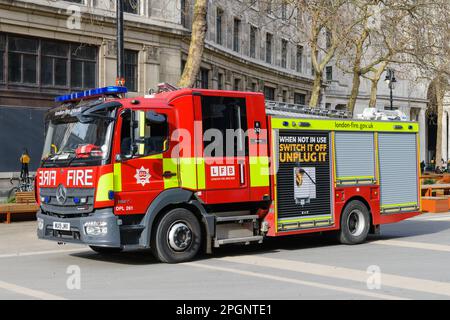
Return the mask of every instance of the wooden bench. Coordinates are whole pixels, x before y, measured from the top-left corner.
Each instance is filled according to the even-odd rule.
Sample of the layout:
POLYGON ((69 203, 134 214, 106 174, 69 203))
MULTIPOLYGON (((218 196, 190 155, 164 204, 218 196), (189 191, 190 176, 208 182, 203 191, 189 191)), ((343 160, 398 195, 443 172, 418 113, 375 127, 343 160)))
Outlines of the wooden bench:
POLYGON ((444 184, 436 184, 422 185, 421 188, 422 196, 429 197, 430 197, 434 196, 438 194, 438 192, 442 193, 442 195, 450 195, 450 184, 446 183, 444 184))
POLYGON ((6 214, 6 222, 7 224, 11 223, 11 214, 31 213, 35 213, 38 211, 39 207, 35 200, 34 196, 34 192, 16 192, 16 203, 0 204, 0 214, 6 214))
POLYGON ((422 210, 428 212, 432 213, 447 212, 449 209, 449 201, 447 197, 431 197, 425 196, 427 197, 422 197, 422 210))

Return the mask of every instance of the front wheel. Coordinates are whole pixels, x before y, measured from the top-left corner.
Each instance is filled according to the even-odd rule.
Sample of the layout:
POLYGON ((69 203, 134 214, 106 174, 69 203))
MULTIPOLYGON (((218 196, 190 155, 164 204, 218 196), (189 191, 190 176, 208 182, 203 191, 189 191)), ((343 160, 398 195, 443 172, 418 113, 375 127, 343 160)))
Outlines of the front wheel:
POLYGON ((199 222, 195 215, 190 211, 183 208, 176 208, 168 212, 159 220, 153 233, 151 246, 153 253, 161 262, 170 263, 176 263, 188 261, 194 258, 198 252, 201 246, 201 227, 199 222))
POLYGON ((365 205, 361 201, 355 200, 347 204, 342 214, 341 219, 341 225, 339 233, 339 241, 344 244, 357 244, 361 243, 365 241, 369 232, 370 226, 370 215, 369 211, 365 205))

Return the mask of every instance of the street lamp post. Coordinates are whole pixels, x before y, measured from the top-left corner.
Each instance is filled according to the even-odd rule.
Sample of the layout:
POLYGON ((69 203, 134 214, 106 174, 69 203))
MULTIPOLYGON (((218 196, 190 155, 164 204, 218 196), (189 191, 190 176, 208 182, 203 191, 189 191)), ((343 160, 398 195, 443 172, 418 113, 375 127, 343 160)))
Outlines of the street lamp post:
POLYGON ((116 9, 117 15, 116 19, 117 37, 117 73, 116 84, 124 87, 124 72, 125 74, 124 67, 124 13, 123 0, 116 0, 116 9))
POLYGON ((397 81, 395 77, 395 71, 392 69, 387 69, 386 71, 386 75, 385 82, 387 83, 390 90, 390 110, 393 110, 393 89, 395 88, 395 84, 397 81))

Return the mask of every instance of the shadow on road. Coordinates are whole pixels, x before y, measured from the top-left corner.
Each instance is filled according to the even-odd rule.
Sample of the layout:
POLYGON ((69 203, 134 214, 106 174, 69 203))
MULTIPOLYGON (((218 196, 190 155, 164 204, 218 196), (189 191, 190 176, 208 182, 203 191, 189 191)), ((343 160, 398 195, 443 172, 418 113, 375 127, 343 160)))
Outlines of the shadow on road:
MULTIPOLYGON (((284 250, 301 250, 330 247, 342 246, 337 240, 334 234, 331 233, 317 234, 311 234, 291 236, 275 238, 266 238, 262 244, 238 245, 230 245, 215 249, 212 255, 200 254, 196 260, 198 261, 229 256, 275 253, 284 250)), ((450 229, 450 222, 442 221, 417 221, 411 220, 389 225, 382 226, 381 235, 370 235, 367 242, 375 242, 378 240, 399 239, 438 233, 450 229)), ((159 263, 153 256, 150 250, 139 250, 135 251, 127 251, 116 254, 100 254, 93 252, 86 252, 70 254, 75 257, 102 262, 129 265, 150 265, 159 263)))

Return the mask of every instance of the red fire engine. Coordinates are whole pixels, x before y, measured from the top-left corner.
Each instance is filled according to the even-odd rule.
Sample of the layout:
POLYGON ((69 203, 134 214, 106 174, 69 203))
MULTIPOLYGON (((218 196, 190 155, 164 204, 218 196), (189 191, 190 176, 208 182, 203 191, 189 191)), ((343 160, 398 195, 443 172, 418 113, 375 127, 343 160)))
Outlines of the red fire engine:
POLYGON ((226 244, 262 242, 264 238, 319 232, 334 231, 343 244, 362 243, 370 232, 376 233, 381 225, 406 219, 420 214, 418 123, 402 121, 357 121, 324 111, 318 117, 316 111, 302 106, 266 102, 261 93, 191 89, 170 90, 142 97, 125 98, 126 89, 122 87, 106 87, 59 97, 60 106, 49 111, 46 120, 47 132, 41 167, 37 172, 36 189, 39 205, 37 234, 40 239, 86 244, 99 253, 119 252, 124 249, 151 248, 159 260, 172 263, 190 260, 202 249, 209 253, 215 248, 226 244))

